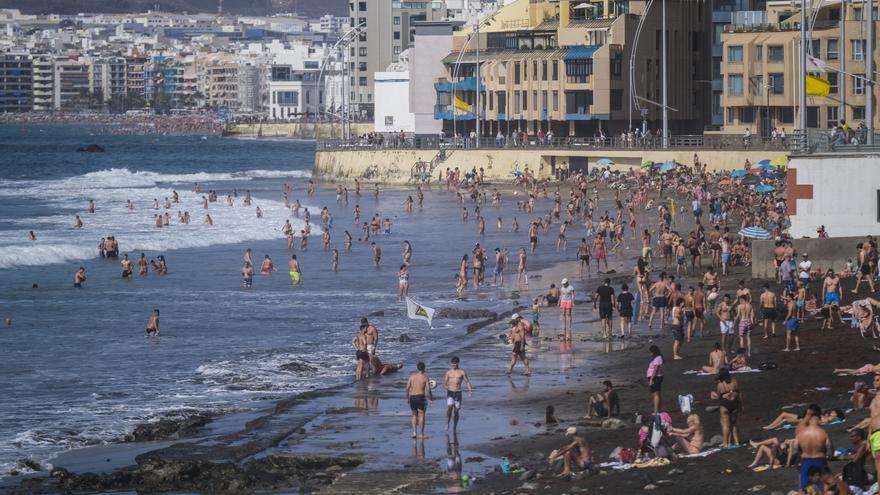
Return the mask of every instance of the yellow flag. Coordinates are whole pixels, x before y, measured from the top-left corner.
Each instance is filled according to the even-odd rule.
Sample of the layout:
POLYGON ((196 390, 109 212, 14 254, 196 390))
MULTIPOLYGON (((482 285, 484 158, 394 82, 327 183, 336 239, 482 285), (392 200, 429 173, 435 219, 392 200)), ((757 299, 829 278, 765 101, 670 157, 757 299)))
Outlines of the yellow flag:
POLYGON ((456 108, 463 111, 469 112, 472 110, 471 105, 457 97, 455 97, 454 100, 454 104, 455 108, 456 108))
POLYGON ((816 96, 828 96, 830 93, 830 81, 811 75, 806 75, 806 94, 816 96))

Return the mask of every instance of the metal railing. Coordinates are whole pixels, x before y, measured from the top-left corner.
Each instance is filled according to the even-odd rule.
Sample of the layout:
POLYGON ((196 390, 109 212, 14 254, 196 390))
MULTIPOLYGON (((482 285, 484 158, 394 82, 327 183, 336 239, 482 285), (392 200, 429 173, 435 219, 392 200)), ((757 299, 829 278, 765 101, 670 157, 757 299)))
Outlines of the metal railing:
POLYGON ((833 129, 807 129, 801 146, 793 150, 795 154, 804 155, 816 153, 872 153, 880 151, 880 133, 874 131, 874 142, 879 144, 867 145, 867 129, 861 128, 850 129, 849 137, 838 137, 833 129))
MULTIPOLYGON (((648 136, 640 138, 625 138, 621 136, 607 137, 564 137, 540 138, 534 135, 524 138, 514 136, 492 137, 481 137, 477 146, 476 139, 465 137, 451 138, 423 137, 410 135, 403 138, 396 136, 392 139, 381 139, 376 136, 348 140, 322 140, 317 142, 317 151, 347 151, 393 149, 417 149, 422 150, 453 149, 545 149, 572 150, 630 150, 641 149, 662 150, 661 136, 648 136)), ((799 135, 795 133, 784 140, 752 136, 748 139, 738 135, 680 135, 670 136, 668 149, 675 150, 687 149, 696 151, 703 150, 769 151, 790 152, 799 149, 799 135)))

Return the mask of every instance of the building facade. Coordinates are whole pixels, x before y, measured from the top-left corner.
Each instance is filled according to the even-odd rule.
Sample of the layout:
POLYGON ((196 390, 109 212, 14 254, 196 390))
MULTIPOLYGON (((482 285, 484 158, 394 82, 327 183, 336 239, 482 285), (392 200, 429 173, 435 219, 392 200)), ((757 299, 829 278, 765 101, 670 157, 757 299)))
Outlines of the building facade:
MULTIPOLYGON (((477 112, 481 117, 481 136, 492 136, 519 131, 531 134, 552 130, 556 137, 610 135, 641 127, 653 132, 660 126, 662 93, 661 8, 657 2, 646 12, 647 2, 609 0, 591 9, 582 8, 582 2, 564 0, 556 1, 515 0, 484 21, 479 36, 480 82, 476 80, 477 38, 469 27, 454 35, 453 49, 444 60, 447 75, 437 81, 436 118, 443 119, 446 133, 465 134, 474 129, 477 112), (480 89, 480 108, 476 109, 476 93, 480 89), (641 22, 639 43, 635 39, 641 22)), ((710 49, 709 36, 710 10, 707 2, 667 1, 668 96, 670 131, 676 133, 699 133, 711 120, 710 49)))
POLYGON ((8 51, 0 54, 0 113, 19 113, 28 112, 33 109, 33 70, 32 59, 29 53, 24 51, 8 51))
POLYGON ((402 0, 351 0, 349 4, 349 20, 350 28, 359 28, 359 33, 348 46, 349 54, 351 101, 355 112, 362 116, 372 115, 374 100, 374 73, 386 71, 389 65, 396 61, 399 55, 409 48, 415 42, 415 23, 422 21, 438 21, 444 19, 447 14, 445 2, 441 0, 410 1, 402 0))
POLYGON ((37 112, 47 112, 54 110, 54 59, 50 54, 37 53, 32 55, 33 79, 33 110, 37 112))
MULTIPOLYGON (((724 47, 722 69, 724 80, 722 104, 725 108, 724 132, 743 134, 747 128, 753 134, 770 136, 774 128, 788 132, 799 126, 799 94, 801 87, 799 57, 800 34, 799 27, 800 12, 787 3, 768 3, 765 24, 729 25, 722 36, 724 47)), ((832 129, 843 119, 853 127, 865 119, 865 25, 862 4, 846 2, 822 6, 817 12, 808 52, 827 64, 827 71, 814 74, 829 81, 829 96, 807 96, 807 128, 832 129)), ((875 113, 874 127, 880 126, 880 116, 875 113)), ((875 53, 874 60, 875 67, 880 66, 880 59, 875 53)))

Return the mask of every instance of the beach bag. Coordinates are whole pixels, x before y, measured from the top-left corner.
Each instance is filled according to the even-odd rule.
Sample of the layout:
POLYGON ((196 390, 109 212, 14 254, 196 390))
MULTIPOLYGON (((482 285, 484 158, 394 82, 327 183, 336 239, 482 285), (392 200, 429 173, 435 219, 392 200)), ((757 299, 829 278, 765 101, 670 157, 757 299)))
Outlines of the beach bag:
POLYGON ((678 402, 680 409, 681 413, 685 415, 689 415, 692 410, 693 396, 694 395, 688 394, 686 395, 678 395, 678 402))

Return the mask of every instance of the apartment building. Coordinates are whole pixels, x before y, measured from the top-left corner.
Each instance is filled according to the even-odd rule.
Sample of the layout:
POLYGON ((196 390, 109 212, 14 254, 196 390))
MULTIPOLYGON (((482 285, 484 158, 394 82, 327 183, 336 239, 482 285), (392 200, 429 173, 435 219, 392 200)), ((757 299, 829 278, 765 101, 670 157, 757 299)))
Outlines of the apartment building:
MULTIPOLYGON (((474 128, 477 112, 481 114, 481 134, 485 136, 522 130, 531 134, 552 130, 556 136, 592 136, 601 131, 609 135, 644 126, 653 131, 660 127, 662 92, 661 61, 661 6, 656 1, 647 13, 647 2, 607 0, 583 9, 584 2, 564 0, 553 1, 515 0, 481 22, 479 45, 480 82, 476 80, 476 39, 470 27, 454 34, 453 49, 444 60, 447 75, 436 82, 437 104, 435 118, 443 119, 446 133, 465 134, 474 128), (476 108, 476 90, 481 92, 480 109, 476 108), (634 43, 641 22, 639 43, 634 43), (634 95, 628 82, 632 78, 634 95)), ((709 2, 669 0, 667 4, 668 60, 668 96, 670 131, 678 133, 699 133, 711 120, 711 55, 709 2)))
POLYGON ((25 51, 8 51, 0 54, 0 113, 19 113, 31 111, 33 107, 33 69, 31 55, 25 51))
POLYGON ((33 110, 37 112, 44 112, 51 111, 54 107, 54 58, 48 54, 36 53, 32 55, 33 79, 33 110))
POLYGON ((447 16, 446 3, 441 0, 410 1, 400 0, 351 0, 349 4, 349 28, 359 28, 359 33, 348 46, 350 77, 350 100, 355 112, 362 116, 371 116, 373 112, 374 96, 374 86, 373 73, 384 71, 397 60, 400 54, 412 46, 415 38, 415 23, 422 21, 439 21, 447 16))
POLYGON ((53 66, 54 71, 53 88, 53 106, 55 110, 76 110, 88 108, 90 104, 90 77, 89 79, 91 61, 87 57, 73 56, 55 58, 53 66))
POLYGON ((219 59, 210 60, 205 69, 206 80, 203 93, 204 93, 206 104, 213 109, 236 109, 240 106, 239 95, 239 65, 236 61, 219 59))
POLYGON ((127 92, 127 80, 126 76, 127 66, 127 62, 124 57, 104 57, 94 60, 90 67, 89 79, 90 87, 90 91, 93 96, 95 101, 99 103, 108 103, 114 98, 121 98, 125 96, 127 92))
MULTIPOLYGON (((799 4, 777 1, 767 2, 767 22, 763 24, 729 25, 723 34, 724 57, 722 67, 724 82, 722 104, 725 108, 724 133, 743 133, 747 127, 754 134, 768 136, 774 128, 790 131, 799 125, 800 68, 799 64, 800 28, 799 4)), ((833 128, 842 119, 855 126, 865 118, 865 101, 864 62, 866 54, 865 23, 863 16, 863 2, 850 1, 822 6, 815 14, 815 21, 807 52, 827 63, 828 72, 815 74, 830 82, 829 96, 807 96, 807 128, 833 128)), ((880 115, 875 114, 874 127, 880 126, 880 115)), ((875 68, 880 61, 875 53, 875 68)))

